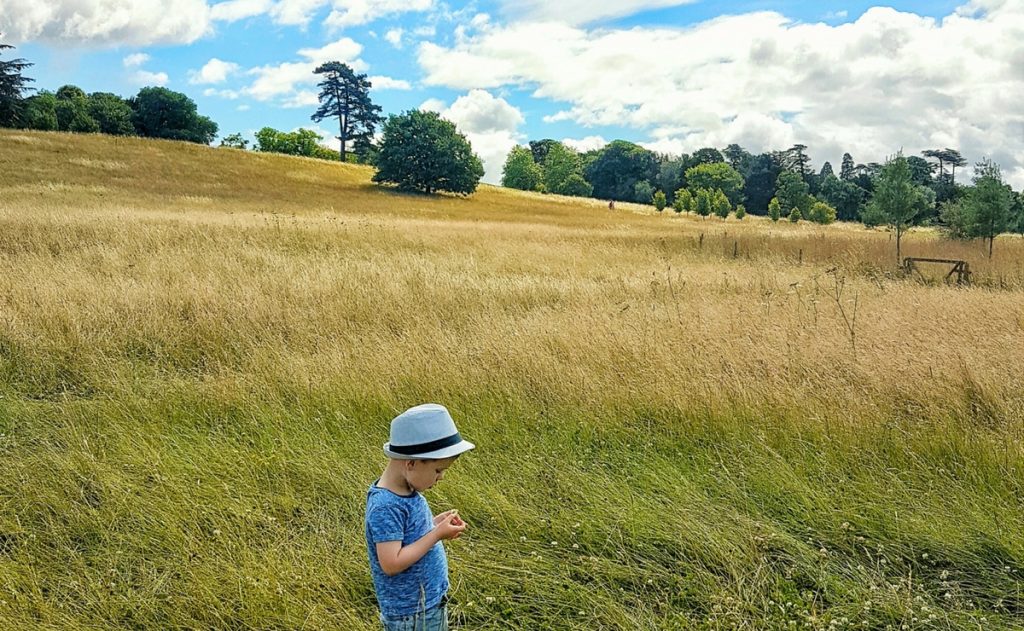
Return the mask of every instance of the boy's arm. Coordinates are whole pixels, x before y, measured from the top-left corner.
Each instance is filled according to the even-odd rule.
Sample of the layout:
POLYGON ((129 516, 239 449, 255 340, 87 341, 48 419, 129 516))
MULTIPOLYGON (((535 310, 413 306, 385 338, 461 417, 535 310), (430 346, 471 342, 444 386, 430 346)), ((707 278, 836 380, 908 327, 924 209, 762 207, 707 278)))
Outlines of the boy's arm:
POLYGON ((376 552, 382 571, 389 576, 394 576, 404 571, 421 559, 439 540, 457 537, 466 528, 466 524, 455 525, 451 523, 456 513, 452 512, 433 529, 411 544, 403 546, 400 540, 381 542, 376 543, 376 552))

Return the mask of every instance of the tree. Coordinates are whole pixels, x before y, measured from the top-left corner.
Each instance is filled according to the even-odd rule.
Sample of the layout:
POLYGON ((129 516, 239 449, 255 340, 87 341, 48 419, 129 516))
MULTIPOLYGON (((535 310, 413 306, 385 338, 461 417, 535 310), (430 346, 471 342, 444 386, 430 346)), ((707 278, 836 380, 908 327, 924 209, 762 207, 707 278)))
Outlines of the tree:
POLYGON ((695 194, 695 212, 702 217, 707 217, 713 211, 714 203, 711 192, 706 189, 698 189, 695 194))
POLYGON ((768 215, 772 222, 777 222, 781 217, 781 206, 777 197, 773 197, 768 205, 768 215))
POLYGON ((119 96, 111 93, 96 92, 88 96, 87 110, 90 117, 97 123, 98 131, 102 133, 114 135, 135 135, 135 129, 132 123, 132 110, 128 103, 119 96))
MULTIPOLYGON (((585 174, 586 178, 593 186, 594 197, 623 201, 636 201, 636 184, 641 181, 652 182, 658 177, 659 167, 657 159, 654 153, 633 143, 621 140, 615 140, 601 149, 593 161, 586 167, 585 174)), ((649 196, 643 203, 650 203, 649 196)))
POLYGON ((727 218, 732 209, 732 205, 724 192, 718 189, 715 189, 712 194, 712 206, 714 214, 723 219, 727 218))
POLYGON ((337 118, 339 122, 339 136, 340 146, 339 159, 343 162, 347 161, 347 146, 349 141, 358 142, 357 146, 361 151, 360 160, 365 161, 365 155, 377 125, 382 122, 381 107, 373 104, 369 96, 369 90, 372 86, 365 74, 357 74, 346 64, 334 61, 319 65, 313 72, 318 75, 323 75, 323 79, 316 85, 321 89, 318 98, 321 105, 311 117, 316 124, 327 118, 337 118))
POLYGON ((441 118, 437 113, 412 110, 402 114, 390 116, 384 124, 377 163, 377 171, 372 180, 379 183, 396 183, 400 189, 426 192, 447 191, 459 194, 470 194, 475 191, 484 172, 483 165, 464 135, 458 132, 454 124, 441 118))
POLYGON ((746 215, 746 210, 745 205, 741 204, 736 207, 735 215, 738 220, 743 220, 746 215))
POLYGON ((560 194, 568 196, 581 197, 591 197, 593 188, 580 173, 574 172, 564 181, 561 189, 560 194))
POLYGON ((734 143, 727 146, 727 148, 722 152, 729 165, 741 174, 747 170, 754 156, 748 152, 739 145, 734 143))
POLYGON ((974 186, 966 198, 966 208, 970 234, 989 241, 988 254, 992 258, 994 238, 1008 229, 1013 199, 1012 191, 1003 182, 999 166, 990 160, 985 159, 975 165, 974 186))
POLYGON ((819 179, 823 179, 830 176, 834 177, 834 173, 833 168, 830 162, 826 161, 823 165, 818 175, 819 179))
POLYGON ((675 194, 675 199, 673 205, 674 210, 678 213, 687 212, 691 212, 693 200, 690 191, 686 189, 678 189, 675 194))
POLYGON ((64 85, 56 91, 56 112, 59 131, 65 131, 87 133, 94 133, 100 131, 99 123, 90 115, 88 97, 81 88, 71 85, 64 85))
POLYGON ((659 190, 654 193, 653 198, 653 202, 655 207, 658 212, 662 212, 666 206, 667 201, 664 191, 659 190))
POLYGON ((844 153, 842 159, 840 177, 841 180, 846 181, 852 180, 855 176, 855 163, 850 153, 844 153))
POLYGON ((580 191, 580 186, 572 176, 577 175, 583 180, 581 163, 579 153, 562 143, 556 143, 549 146, 542 167, 543 182, 546 192, 556 194, 569 195, 569 190, 580 191))
POLYGON ((791 171, 784 171, 778 176, 776 196, 783 208, 800 208, 802 218, 808 216, 812 199, 809 193, 809 187, 799 174, 791 171))
POLYGON ((870 203, 869 219, 874 216, 892 228, 896 235, 896 251, 897 265, 901 260, 901 239, 905 232, 909 229, 927 201, 920 187, 914 185, 907 160, 900 153, 883 166, 876 182, 874 195, 870 203))
POLYGON ((802 218, 802 214, 799 208, 794 206, 789 213, 788 218, 791 223, 798 223, 802 218))
POLYGON ((659 171, 657 179, 657 187, 661 190, 666 191, 667 199, 668 203, 674 203, 675 197, 675 192, 684 187, 685 179, 684 174, 686 162, 686 157, 679 157, 659 156, 659 171))
POLYGON ((686 171, 686 180, 689 188, 696 189, 721 190, 728 198, 731 204, 739 203, 742 199, 743 178, 734 168, 723 162, 716 163, 704 163, 691 168, 686 171))
POLYGON ((529 144, 530 150, 533 156, 535 163, 539 165, 543 164, 552 146, 564 144, 559 141, 551 139, 544 139, 536 141, 530 141, 529 144))
POLYGON ((262 152, 269 152, 332 160, 338 160, 338 153, 322 145, 323 136, 312 130, 301 128, 292 132, 283 132, 270 127, 264 127, 255 134, 256 143, 255 150, 262 152))
POLYGON ((719 150, 714 148, 707 147, 699 149, 691 156, 690 163, 691 167, 702 164, 723 163, 725 162, 725 158, 719 150))
POLYGON ((806 182, 809 174, 811 174, 809 160, 805 152, 808 146, 801 144, 796 144, 784 152, 783 164, 786 169, 796 172, 806 182))
POLYGON ((649 182, 645 180, 637 181, 634 187, 634 201, 641 204, 653 204, 653 188, 649 182))
POLYGON ((809 219, 814 222, 825 225, 835 222, 837 215, 836 209, 823 202, 818 201, 813 204, 811 208, 809 219))
POLYGON ((940 204, 939 216, 942 234, 948 238, 958 240, 967 240, 974 237, 973 228, 965 203, 960 200, 950 200, 940 204))
POLYGON ((44 90, 26 99, 22 116, 22 123, 26 128, 47 131, 55 131, 59 130, 57 115, 57 103, 56 96, 51 92, 44 90))
POLYGON ((241 133, 234 133, 222 138, 219 146, 222 147, 234 148, 243 150, 247 149, 249 142, 248 140, 244 139, 241 133))
MULTIPOLYGON (((21 58, 16 58, 9 61, 0 60, 0 127, 10 127, 21 123, 21 114, 23 106, 22 94, 29 89, 25 85, 35 80, 24 76, 22 72, 33 64, 21 58)), ((13 46, 0 43, 0 54, 4 50, 13 50, 13 46)))
POLYGON ((746 199, 746 204, 749 211, 754 214, 767 214, 769 201, 775 196, 775 187, 778 177, 782 170, 782 166, 772 153, 764 153, 753 157, 746 169, 740 172, 745 182, 744 190, 746 199))
POLYGON ((820 193, 825 202, 835 209, 838 219, 846 221, 856 220, 860 215, 861 208, 867 195, 865 191, 851 181, 839 179, 832 175, 824 178, 821 182, 820 193))
POLYGON ((198 114, 195 103, 185 95, 162 87, 144 87, 129 103, 133 110, 133 123, 138 134, 142 136, 186 141, 202 144, 210 144, 216 136, 218 125, 207 117, 198 114))
POLYGON ((502 186, 522 190, 535 191, 540 189, 543 175, 541 168, 534 160, 533 155, 529 148, 521 146, 516 146, 509 152, 503 169, 502 186))

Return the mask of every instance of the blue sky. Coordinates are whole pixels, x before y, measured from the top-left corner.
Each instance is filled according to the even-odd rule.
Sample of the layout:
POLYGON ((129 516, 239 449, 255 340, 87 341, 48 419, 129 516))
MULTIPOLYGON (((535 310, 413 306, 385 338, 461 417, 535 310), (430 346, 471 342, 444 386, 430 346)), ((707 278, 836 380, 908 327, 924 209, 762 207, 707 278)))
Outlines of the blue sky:
MULTIPOLYGON (((797 141, 807 145, 813 161, 838 163, 845 150, 861 162, 880 161, 901 148, 907 153, 943 146, 959 147, 970 161, 993 156, 1018 189, 1024 184, 1024 121, 1018 104, 1024 96, 1023 8, 1021 0, 894 1, 890 3, 775 0, 716 2, 708 0, 564 0, 558 3, 533 0, 445 3, 433 0, 0 0, 0 32, 31 63, 35 87, 53 90, 65 84, 130 96, 146 85, 163 85, 188 94, 225 134, 239 132, 249 136, 264 125, 287 130, 314 126, 315 63, 333 58, 351 64, 374 80, 373 98, 388 114, 422 106, 440 111, 463 129, 487 164, 487 181, 497 181, 503 156, 517 142, 550 137, 587 149, 621 137, 670 154, 738 142, 752 151, 783 149, 797 141)), ((332 143, 331 128, 326 121, 317 128, 332 143)))

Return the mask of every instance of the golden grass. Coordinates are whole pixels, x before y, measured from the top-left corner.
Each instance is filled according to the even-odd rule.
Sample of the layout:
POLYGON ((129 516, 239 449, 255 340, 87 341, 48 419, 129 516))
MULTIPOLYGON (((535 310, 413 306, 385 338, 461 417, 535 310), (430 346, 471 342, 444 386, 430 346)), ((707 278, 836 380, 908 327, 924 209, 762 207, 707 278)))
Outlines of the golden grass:
MULTIPOLYGON (((806 439, 843 460, 894 430, 929 437, 894 460, 918 474, 914 458, 946 440, 981 440, 977 459, 1002 451, 1004 484, 1019 484, 1024 384, 1024 241, 1001 236, 989 262, 982 245, 945 242, 928 230, 913 230, 903 243, 906 255, 969 259, 977 284, 966 289, 901 277, 888 232, 851 225, 822 226, 659 214, 649 207, 544 196, 484 186, 470 198, 405 195, 371 185, 366 167, 141 139, 0 131, 0 391, 12 417, 34 430, 21 441, 69 441, 98 409, 108 418, 84 434, 103 443, 101 426, 128 434, 110 442, 110 468, 139 449, 160 466, 146 474, 175 477, 155 509, 170 514, 188 504, 235 515, 262 502, 263 484, 307 511, 317 479, 346 508, 343 569, 331 579, 353 585, 336 612, 326 593, 309 593, 308 572, 325 568, 309 554, 331 554, 324 539, 270 556, 274 576, 308 574, 285 588, 251 584, 232 615, 212 602, 229 598, 217 580, 258 575, 261 553, 252 530, 202 549, 209 559, 191 579, 177 577, 177 598, 226 618, 174 618, 155 578, 136 579, 154 594, 135 597, 139 624, 254 625, 271 620, 356 628, 373 620, 358 533, 360 487, 372 479, 390 415, 425 399, 448 403, 468 436, 481 436, 481 454, 447 496, 490 520, 475 549, 454 549, 453 570, 477 581, 456 586, 458 616, 474 626, 551 625, 555 628, 775 627, 756 611, 777 586, 744 592, 756 553, 731 549, 732 537, 769 520, 751 497, 787 502, 830 502, 804 473, 826 474, 812 463, 768 471, 767 478, 706 478, 717 491, 699 488, 675 457, 714 458, 682 435, 696 424, 736 456, 762 440, 795 456, 806 439), (523 531, 536 541, 534 495, 552 490, 581 503, 561 516, 587 524, 609 508, 622 528, 591 527, 608 545, 589 549, 598 586, 531 560, 501 560, 523 531), (714 594, 684 597, 658 546, 700 546, 703 564, 721 563, 714 594), (642 600, 643 586, 623 595, 608 546, 649 569, 668 600, 661 606, 642 600), (233 456, 215 446, 219 415, 256 436, 271 436, 301 467, 263 445, 233 456), (676 515, 701 533, 631 521, 629 504, 671 515, 687 508, 660 500, 679 495, 704 506, 707 524, 695 514, 676 515), (635 475, 633 495, 608 494, 615 474, 584 475, 596 453, 635 475), (245 501, 232 508, 231 493, 182 487, 189 475, 235 480, 245 501), (521 570, 544 585, 565 579, 577 591, 544 594, 508 583, 521 570), (174 445, 175 424, 199 428, 197 454, 174 445), (727 595, 747 604, 721 619, 704 610, 727 595), (488 590, 481 580, 501 587, 502 610, 476 611, 488 590), (589 599, 601 603, 589 625, 573 612, 589 599), (520 487, 486 463, 526 472, 520 487), (269 609, 274 589, 287 589, 293 604, 269 609), (341 455, 352 469, 332 472, 331 459, 341 455), (571 444, 594 451, 558 458, 571 444), (133 424, 159 438, 131 437, 133 424), (654 447, 628 462, 637 443, 654 447), (328 437, 342 443, 328 448, 315 443, 328 437), (303 482, 281 483, 287 471, 303 482), (251 462, 251 476, 233 469, 251 462)), ((88 619, 129 620, 116 602, 87 589, 78 617, 61 615, 44 596, 26 597, 9 619, 81 624, 88 619)), ((957 541, 956 520, 981 520, 981 512, 944 506, 943 537, 957 541)), ((1001 492, 988 507, 1020 526, 1021 521, 1001 492)), ((10 561, 7 585, 23 590, 40 581, 9 573, 26 566, 10 561)), ((43 488, 28 513, 68 501, 43 488)), ((911 493, 864 507, 836 505, 836 512, 915 501, 911 493)), ((1012 562, 1022 558, 1017 535, 1001 540, 1012 562)), ((150 572, 153 549, 138 543, 136 562, 150 572)), ((177 550, 183 533, 170 527, 162 546, 177 550)), ((97 466, 75 459, 64 462, 68 475, 97 466)), ((298 532, 279 525, 264 525, 284 541, 298 532)), ((113 554, 108 531, 97 525, 104 554, 113 554)), ((208 518, 178 516, 186 530, 208 518)), ((74 458, 103 458, 84 445, 74 458)), ((904 545, 888 524, 877 531, 904 545)), ((963 599, 956 620, 971 619, 963 599)), ((881 474, 879 488, 896 482, 881 474)))

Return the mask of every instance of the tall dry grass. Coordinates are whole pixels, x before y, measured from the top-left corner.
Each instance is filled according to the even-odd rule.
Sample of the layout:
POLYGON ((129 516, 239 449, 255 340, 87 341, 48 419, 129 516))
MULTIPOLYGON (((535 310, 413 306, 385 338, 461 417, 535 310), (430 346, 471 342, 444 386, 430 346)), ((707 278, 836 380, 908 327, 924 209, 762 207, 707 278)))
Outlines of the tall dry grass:
POLYGON ((1020 436, 1024 411, 1024 243, 1000 237, 990 262, 980 244, 953 244, 921 229, 904 241, 908 255, 969 259, 976 285, 964 289, 898 274, 888 233, 846 225, 825 227, 659 215, 644 207, 546 197, 485 187, 470 199, 403 195, 372 186, 366 168, 173 143, 71 135, 0 132, 0 511, 0 618, 11 626, 179 628, 372 628, 374 613, 360 525, 364 489, 383 465, 379 451, 391 415, 425 399, 445 403, 479 447, 430 498, 435 507, 457 506, 473 525, 472 536, 452 546, 454 616, 468 628, 831 628, 841 624, 863 628, 1012 628, 1021 622, 1024 551, 1020 436))

